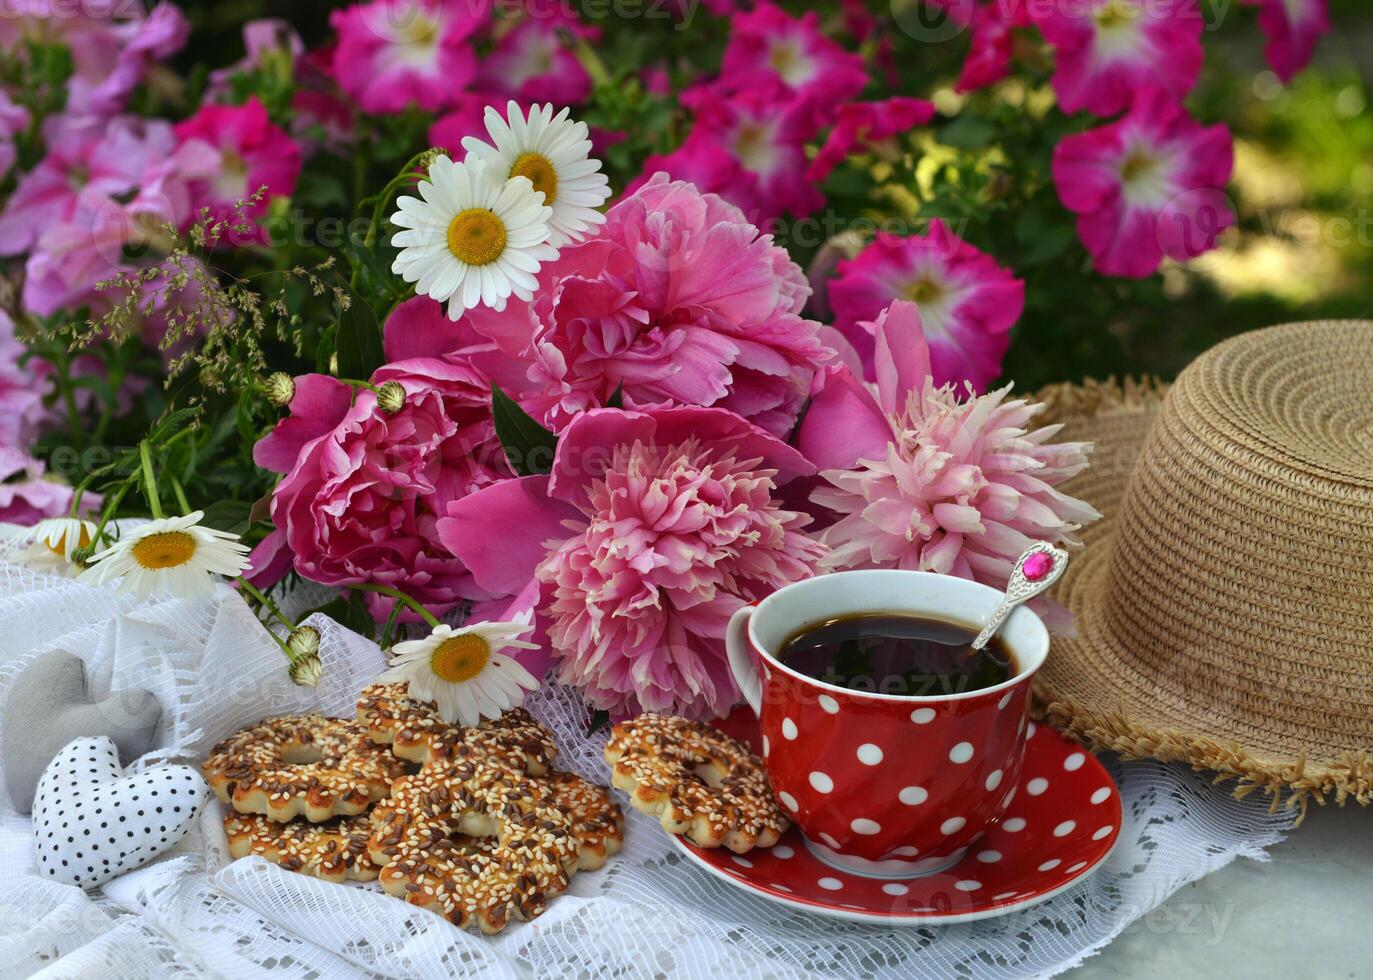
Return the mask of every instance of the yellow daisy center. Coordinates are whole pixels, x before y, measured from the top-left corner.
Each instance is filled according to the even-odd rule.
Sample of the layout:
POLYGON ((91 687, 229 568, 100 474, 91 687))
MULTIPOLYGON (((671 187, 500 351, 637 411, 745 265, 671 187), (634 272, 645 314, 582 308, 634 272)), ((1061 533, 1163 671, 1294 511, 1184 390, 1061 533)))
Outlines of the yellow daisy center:
POLYGON ((544 192, 544 205, 551 205, 557 197, 558 175, 552 163, 542 154, 527 152, 520 155, 515 161, 509 173, 509 177, 524 176, 530 180, 534 190, 544 192))
POLYGON ((907 299, 917 303, 928 303, 938 298, 942 291, 938 284, 928 279, 921 279, 910 285, 905 291, 907 299))
POLYGON ((431 669, 435 675, 445 681, 452 683, 468 681, 480 674, 490 660, 491 650, 489 643, 479 635, 468 633, 446 639, 435 649, 431 657, 431 669))
POLYGON ((178 567, 186 564, 192 560, 197 550, 197 542, 192 535, 178 530, 147 535, 132 546, 133 557, 143 569, 161 569, 178 567))
POLYGON ((468 265, 479 266, 494 262, 503 252, 506 245, 506 233, 504 224, 496 214, 487 208, 469 208, 458 213, 449 225, 447 236, 449 249, 456 258, 468 265))
MULTIPOLYGON (((60 557, 65 557, 67 550, 67 533, 65 532, 54 541, 50 540, 46 542, 47 546, 52 553, 60 557)), ((91 542, 89 530, 82 526, 79 535, 77 549, 83 549, 89 546, 91 542)))

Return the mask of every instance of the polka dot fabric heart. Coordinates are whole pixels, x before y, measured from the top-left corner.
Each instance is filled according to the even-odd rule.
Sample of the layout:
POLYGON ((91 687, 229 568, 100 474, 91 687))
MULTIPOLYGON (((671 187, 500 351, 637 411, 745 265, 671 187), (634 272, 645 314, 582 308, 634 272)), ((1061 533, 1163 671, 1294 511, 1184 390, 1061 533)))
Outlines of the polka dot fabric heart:
MULTIPOLYGON (((998 915, 1041 902, 1075 883, 1105 860, 1119 835, 1122 817, 1119 793, 1100 762, 1053 729, 1029 723, 1023 767, 1004 817, 972 844, 960 860, 945 871, 905 880, 872 878, 836 869, 813 854, 798 830, 793 828, 773 847, 739 855, 693 847, 678 838, 677 845, 698 864, 729 883, 791 907, 838 918, 896 925, 962 922, 998 915)), ((755 719, 744 709, 719 726, 755 748, 761 742, 755 719)))
POLYGON ((145 864, 175 845, 190 829, 207 799, 208 787, 197 771, 185 766, 167 766, 132 775, 124 775, 114 742, 106 736, 76 739, 51 761, 40 779, 33 803, 32 821, 40 873, 43 877, 89 889, 145 864))

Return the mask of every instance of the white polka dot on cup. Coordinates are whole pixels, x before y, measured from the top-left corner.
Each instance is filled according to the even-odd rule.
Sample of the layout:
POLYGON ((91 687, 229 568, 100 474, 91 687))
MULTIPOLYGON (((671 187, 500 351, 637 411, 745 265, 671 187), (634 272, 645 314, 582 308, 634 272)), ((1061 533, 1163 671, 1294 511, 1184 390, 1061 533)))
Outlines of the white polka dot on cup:
POLYGON ((1029 794, 1033 796, 1037 796, 1043 794, 1047 789, 1049 784, 1047 778, 1039 777, 1030 780, 1026 785, 1026 789, 1029 794))
POLYGON ((841 880, 831 877, 822 877, 816 882, 820 887, 832 891, 837 891, 842 890, 843 884, 841 880))
POLYGON ((1069 755, 1063 762, 1063 768, 1067 771, 1074 771, 1080 768, 1085 762, 1085 754, 1081 752, 1076 752, 1069 755))
POLYGON ((785 860, 794 857, 795 853, 794 849, 789 846, 780 844, 770 848, 770 853, 777 857, 785 860))
POLYGON ((1053 830, 1054 837, 1062 837, 1066 836, 1074 830, 1077 823, 1073 820, 1066 820, 1055 826, 1053 830))
POLYGON ((784 791, 778 793, 778 799, 786 808, 794 812, 799 811, 799 806, 797 800, 789 793, 784 791))
POLYGON ((1014 890, 1008 892, 1004 892, 993 896, 993 901, 1001 901, 1012 898, 1017 894, 1014 890))
POLYGON ((781 730, 784 737, 788 740, 795 740, 798 735, 798 729, 794 721, 789 717, 783 719, 781 730))
POLYGON ((972 744, 965 741, 956 744, 950 751, 948 756, 951 761, 957 764, 963 764, 969 761, 973 757, 974 751, 972 744))
POLYGON ((745 858, 735 855, 731 855, 731 860, 738 865, 745 868, 753 868, 753 863, 745 858))
POLYGON ((1070 874, 1076 873, 1086 867, 1087 863, 1086 861, 1081 861, 1067 868, 1065 873, 1070 874))
POLYGON ((887 883, 882 886, 882 890, 885 894, 897 897, 906 895, 909 891, 908 886, 898 883, 887 883))
POLYGON ((971 892, 980 889, 983 884, 979 881, 966 879, 955 882, 955 889, 966 892, 971 892))
POLYGON ((976 858, 980 863, 995 863, 1001 860, 1002 856, 1001 852, 993 850, 985 850, 977 853, 976 858))
POLYGON ((906 845, 894 849, 890 852, 892 856, 899 857, 913 857, 918 856, 919 852, 917 847, 906 845))
POLYGON ((926 707, 914 710, 911 714, 911 721, 919 725, 927 724, 933 720, 936 713, 934 709, 926 707))
POLYGON ((1045 861, 1038 866, 1038 870, 1041 872, 1045 872, 1050 871, 1057 867, 1061 864, 1061 860, 1056 858, 1045 861))
POLYGON ((1015 691, 1013 688, 1012 690, 1008 690, 998 703, 998 709, 1003 710, 1007 707, 1014 695, 1015 691))
POLYGON ((940 826, 940 832, 945 835, 951 835, 963 829, 966 824, 966 819, 961 816, 946 819, 940 826))
POLYGON ((923 804, 928 799, 928 793, 923 787, 917 786, 908 786, 901 789, 898 795, 899 800, 904 804, 912 806, 923 804))
POLYGON ((859 818, 853 820, 850 825, 852 830, 856 833, 867 836, 875 835, 881 832, 881 826, 875 821, 865 818, 859 818))
POLYGON ((821 694, 817 699, 820 707, 828 714, 837 714, 839 710, 839 704, 834 698, 825 694, 821 694))
POLYGON ((1108 787, 1100 787, 1090 796, 1090 802, 1096 806, 1106 801, 1111 796, 1111 789, 1108 787))
POLYGON ((1107 825, 1100 828, 1092 834, 1092 840, 1100 840, 1110 835, 1114 828, 1112 825, 1107 825))
POLYGON ((1026 825, 1025 819, 1020 817, 1014 817, 1006 820, 1001 823, 1001 827, 1008 832, 1016 833, 1024 829, 1026 825))
POLYGON ((832 791, 834 787, 833 779, 826 773, 819 771, 812 771, 808 778, 811 786, 820 793, 828 793, 832 791))
POLYGON ((1000 785, 1003 777, 1003 771, 1000 769, 996 769, 986 778, 985 783, 986 790, 993 791, 1000 785))
POLYGON ((823 843, 832 849, 837 849, 841 846, 836 839, 830 835, 822 832, 818 835, 823 843))
POLYGON ((765 734, 762 738, 762 754, 765 758, 769 755, 770 747, 768 738, 765 734))
POLYGON ((884 756, 882 749, 874 743, 865 743, 859 746, 856 753, 858 760, 862 763, 869 766, 875 766, 881 763, 884 756))

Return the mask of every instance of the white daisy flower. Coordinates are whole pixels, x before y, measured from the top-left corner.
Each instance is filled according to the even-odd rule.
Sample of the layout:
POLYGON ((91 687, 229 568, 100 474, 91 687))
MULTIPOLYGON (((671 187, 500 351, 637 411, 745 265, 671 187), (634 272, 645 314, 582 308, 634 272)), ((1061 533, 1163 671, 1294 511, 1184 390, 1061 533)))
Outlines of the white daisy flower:
POLYGON ((91 545, 97 526, 92 522, 70 517, 43 519, 29 531, 32 543, 18 556, 23 564, 38 571, 64 575, 80 570, 73 560, 74 554, 80 549, 91 545))
POLYGON ((439 155, 417 188, 421 198, 402 196, 397 201, 400 210, 391 216, 392 223, 404 229, 391 238, 392 244, 401 249, 391 268, 407 282, 416 283, 416 292, 448 304, 449 319, 457 320, 465 310, 482 304, 500 312, 511 295, 528 301, 537 285, 536 274, 542 263, 557 258, 557 249, 548 244, 550 209, 526 176, 497 181, 487 179, 464 164, 439 155))
POLYGON ((508 102, 506 119, 494 107, 487 106, 483 120, 495 147, 472 136, 462 140, 469 165, 481 167, 493 180, 526 176, 536 190, 544 193, 544 203, 551 206, 550 243, 557 247, 580 239, 606 219, 598 209, 610 195, 607 176, 600 172, 601 162, 589 157, 592 148, 586 123, 569 121, 566 107, 554 117, 552 104, 532 106, 526 118, 515 101, 508 102))
POLYGON ((484 718, 494 719, 523 702, 524 691, 536 689, 539 683, 521 664, 497 651, 510 647, 536 650, 539 646, 516 638, 533 628, 528 621, 482 623, 455 629, 440 624, 424 639, 394 644, 392 667, 377 678, 384 682, 406 682, 411 698, 436 704, 440 716, 451 724, 475 726, 484 718))
POLYGON ((199 525, 204 513, 199 511, 186 516, 155 520, 131 530, 112 546, 92 556, 89 567, 80 578, 96 585, 118 580, 117 592, 133 592, 140 601, 155 593, 186 597, 208 594, 215 587, 214 574, 237 577, 248 564, 248 547, 240 543, 237 535, 199 525))

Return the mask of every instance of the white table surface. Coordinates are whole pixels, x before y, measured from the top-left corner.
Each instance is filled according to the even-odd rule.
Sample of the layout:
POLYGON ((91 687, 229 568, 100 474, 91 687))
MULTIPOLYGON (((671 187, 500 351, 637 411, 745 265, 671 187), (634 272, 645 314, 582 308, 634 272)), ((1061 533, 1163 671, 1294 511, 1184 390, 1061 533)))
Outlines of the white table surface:
POLYGON ((1373 977, 1373 809, 1351 804, 1343 808, 1312 806, 1305 822, 1271 850, 1269 863, 1240 859, 1178 892, 1165 904, 1144 915, 1101 952, 1064 976, 1073 980, 1166 977, 1170 979, 1236 977, 1333 978, 1373 977))

